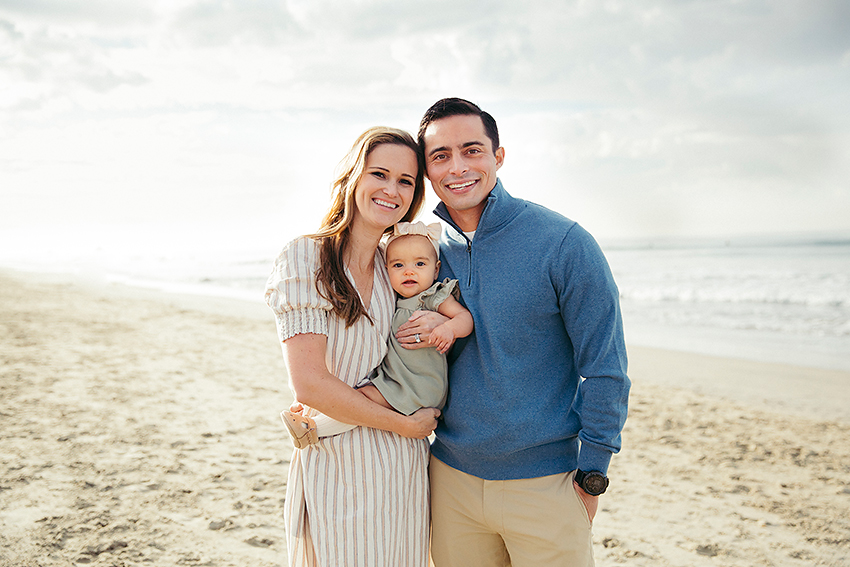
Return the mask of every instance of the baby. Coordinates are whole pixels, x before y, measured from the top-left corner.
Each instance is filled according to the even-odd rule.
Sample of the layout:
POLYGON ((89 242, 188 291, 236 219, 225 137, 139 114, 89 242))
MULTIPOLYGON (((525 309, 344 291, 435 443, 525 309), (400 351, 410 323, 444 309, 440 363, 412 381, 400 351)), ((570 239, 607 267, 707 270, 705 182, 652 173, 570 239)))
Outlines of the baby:
MULTIPOLYGON (((408 415, 423 407, 442 408, 445 402, 448 385, 446 354, 457 338, 469 336, 473 329, 472 315, 458 301, 457 279, 435 283, 440 267, 438 238, 441 231, 438 224, 426 225, 421 222, 397 224, 388 240, 386 251, 387 268, 391 285, 399 296, 393 318, 387 354, 381 364, 358 390, 374 402, 408 415), (406 349, 400 345, 395 335, 401 325, 407 321, 414 311, 423 309, 437 311, 450 319, 433 329, 427 341, 434 348, 406 349)), ((341 423, 321 414, 311 417, 285 410, 281 415, 297 448, 302 448, 318 441, 319 436, 334 435, 351 429, 356 426, 341 423)))

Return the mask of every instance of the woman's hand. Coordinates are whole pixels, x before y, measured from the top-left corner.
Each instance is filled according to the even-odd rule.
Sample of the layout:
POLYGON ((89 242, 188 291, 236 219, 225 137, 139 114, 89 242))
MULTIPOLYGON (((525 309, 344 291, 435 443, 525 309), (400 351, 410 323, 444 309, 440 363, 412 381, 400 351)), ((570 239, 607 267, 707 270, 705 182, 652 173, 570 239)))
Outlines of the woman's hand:
POLYGON ((433 408, 422 408, 408 416, 409 424, 409 429, 407 428, 403 431, 398 431, 398 433, 405 437, 420 439, 426 438, 433 432, 437 425, 437 419, 440 415, 440 410, 433 408))
POLYGON ((449 318, 434 311, 418 310, 413 313, 407 321, 399 327, 396 337, 403 348, 411 350, 433 346, 429 341, 430 335, 433 330, 440 325, 449 320, 449 318), (417 334, 420 340, 416 341, 417 334))

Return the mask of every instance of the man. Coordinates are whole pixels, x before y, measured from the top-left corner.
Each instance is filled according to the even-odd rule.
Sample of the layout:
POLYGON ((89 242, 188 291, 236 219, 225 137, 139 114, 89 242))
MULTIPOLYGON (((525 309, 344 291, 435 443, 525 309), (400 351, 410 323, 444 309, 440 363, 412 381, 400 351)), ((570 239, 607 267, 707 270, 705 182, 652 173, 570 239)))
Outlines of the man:
MULTIPOLYGON (((449 395, 432 449, 431 473, 432 507, 432 556, 435 566, 499 566, 593 565, 591 526, 600 495, 607 487, 607 470, 612 454, 620 449, 620 434, 626 417, 629 382, 617 288, 602 253, 593 238, 576 223, 541 206, 510 196, 496 175, 505 158, 494 119, 474 104, 461 99, 442 99, 428 110, 420 123, 419 142, 425 158, 426 174, 441 202, 434 212, 446 223, 442 237, 440 278, 458 279, 463 301, 474 317, 475 333, 457 341, 449 357, 449 395)), ((435 321, 424 315, 403 327, 398 337, 413 343, 417 332, 424 338, 435 321)))

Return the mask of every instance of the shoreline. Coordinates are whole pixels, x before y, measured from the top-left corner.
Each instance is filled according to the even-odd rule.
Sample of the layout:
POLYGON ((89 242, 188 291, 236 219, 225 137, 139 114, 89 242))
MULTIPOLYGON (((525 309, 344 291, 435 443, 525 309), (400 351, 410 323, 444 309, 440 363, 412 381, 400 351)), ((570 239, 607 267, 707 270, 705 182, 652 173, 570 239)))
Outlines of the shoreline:
MULTIPOLYGON (((736 402, 750 404, 760 409, 785 411, 801 417, 836 420, 850 424, 850 405, 844 402, 850 399, 850 370, 828 366, 816 366, 783 361, 771 362, 762 359, 718 354, 687 347, 661 347, 627 340, 629 360, 629 375, 632 380, 647 381, 661 386, 687 389, 698 393, 736 402), (656 359, 663 357, 666 369, 657 372, 656 359)), ((37 273, 0 268, 0 276, 26 281, 65 284, 79 287, 87 292, 117 298, 150 300, 181 309, 192 309, 210 314, 225 315, 265 321, 274 326, 274 317, 262 300, 262 289, 257 289, 256 300, 219 295, 214 287, 204 293, 203 286, 191 286, 192 291, 180 291, 181 286, 165 289, 159 285, 144 286, 125 281, 112 281, 62 273, 37 273)), ((693 341, 679 341, 679 344, 693 344, 693 341)))
MULTIPOLYGON (((636 307, 627 298, 622 298, 621 303, 626 331, 626 340, 628 348, 650 349, 697 354, 718 358, 738 359, 760 363, 777 363, 785 365, 850 373, 850 359, 844 354, 850 347, 850 337, 788 334, 776 330, 683 326, 670 327, 644 318, 635 311, 636 307)), ((109 293, 127 294, 131 297, 161 298, 177 304, 206 309, 205 302, 211 303, 214 309, 235 313, 264 313, 267 309, 262 300, 265 274, 261 278, 255 272, 248 278, 242 278, 239 285, 216 283, 214 279, 206 278, 201 281, 180 281, 176 279, 162 279, 151 276, 128 275, 121 270, 113 271, 93 269, 73 270, 68 266, 51 270, 33 265, 0 265, 0 273, 16 277, 77 283, 109 293), (246 287, 247 279, 252 282, 250 287, 246 287)), ((270 268, 272 259, 262 265, 270 268)))
MULTIPOLYGON (((155 291, 0 271, 0 393, 6 403, 0 416, 0 565, 37 563, 48 567, 70 564, 186 564, 278 566, 286 563, 282 508, 291 445, 276 415, 291 399, 271 313, 262 303, 169 294, 155 291)), ((630 346, 632 394, 621 454, 614 456, 609 473, 613 482, 594 524, 594 551, 599 565, 626 563, 643 567, 686 565, 850 565, 850 424, 830 418, 816 395, 803 417, 771 399, 779 383, 796 384, 786 395, 795 401, 806 388, 825 398, 847 400, 818 380, 850 380, 850 374, 630 346), (758 403, 745 401, 748 391, 765 397, 758 403)))

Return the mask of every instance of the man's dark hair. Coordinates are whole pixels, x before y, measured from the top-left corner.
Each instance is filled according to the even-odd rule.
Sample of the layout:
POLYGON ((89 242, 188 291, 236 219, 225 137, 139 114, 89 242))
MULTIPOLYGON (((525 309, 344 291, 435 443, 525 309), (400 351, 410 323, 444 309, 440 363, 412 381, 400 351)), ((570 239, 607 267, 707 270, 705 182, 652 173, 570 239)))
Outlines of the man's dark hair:
POLYGON ((472 102, 458 98, 444 98, 433 104, 425 113, 420 123, 418 133, 418 142, 422 152, 424 152, 424 133, 430 123, 445 118, 460 115, 470 115, 479 116, 483 123, 486 135, 491 141, 493 153, 499 148, 499 137, 497 125, 493 117, 472 102))

